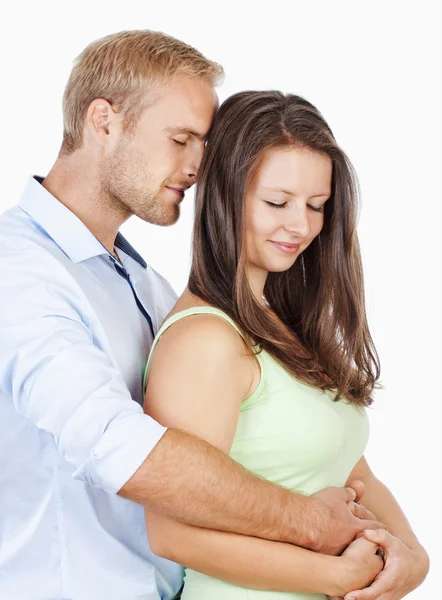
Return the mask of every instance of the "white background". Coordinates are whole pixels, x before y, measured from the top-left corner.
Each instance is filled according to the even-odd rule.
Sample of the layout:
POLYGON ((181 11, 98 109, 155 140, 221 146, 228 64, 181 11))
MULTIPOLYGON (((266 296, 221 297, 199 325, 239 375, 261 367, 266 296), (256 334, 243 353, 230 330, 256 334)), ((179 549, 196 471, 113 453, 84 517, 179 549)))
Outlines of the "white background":
MULTIPOLYGON (((161 2, 77 2, 17 2, 2 10, 0 115, 1 119, 2 184, 0 211, 15 204, 29 174, 46 174, 58 152, 62 132, 61 97, 74 58, 93 39, 124 29, 158 29, 184 40, 224 66, 227 78, 219 91, 220 100, 242 89, 279 89, 305 96, 319 108, 358 170, 362 191, 362 210, 359 228, 366 277, 367 305, 373 334, 381 357, 385 390, 378 393, 371 417, 372 433, 366 455, 374 470, 395 494, 432 559, 432 569, 425 583, 408 597, 417 600, 442 598, 441 513, 441 379, 442 375, 441 336, 441 104, 441 7, 437 1, 326 1, 218 2, 175 1, 161 2)), ((188 274, 193 195, 188 193, 178 225, 168 229, 149 226, 132 218, 122 230, 141 254, 181 292, 188 274)))

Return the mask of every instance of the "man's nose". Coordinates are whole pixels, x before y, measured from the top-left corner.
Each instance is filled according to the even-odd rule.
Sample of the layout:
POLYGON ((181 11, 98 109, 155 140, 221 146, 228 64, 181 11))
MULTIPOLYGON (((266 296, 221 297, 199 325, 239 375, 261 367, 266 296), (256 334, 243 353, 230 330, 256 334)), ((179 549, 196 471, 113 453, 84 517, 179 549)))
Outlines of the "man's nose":
POLYGON ((204 151, 204 146, 202 145, 192 149, 187 155, 183 170, 186 177, 190 179, 194 182, 196 178, 202 159, 204 151))

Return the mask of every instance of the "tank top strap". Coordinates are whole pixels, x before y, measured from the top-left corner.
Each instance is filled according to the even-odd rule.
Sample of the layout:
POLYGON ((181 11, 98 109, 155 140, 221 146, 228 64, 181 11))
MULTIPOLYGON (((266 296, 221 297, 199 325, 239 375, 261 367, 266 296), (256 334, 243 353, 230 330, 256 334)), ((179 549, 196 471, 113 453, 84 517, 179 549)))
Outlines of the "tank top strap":
POLYGON ((212 314, 220 316, 232 326, 243 339, 245 339, 244 335, 234 321, 223 311, 215 307, 207 306, 196 306, 176 313, 165 320, 156 335, 151 348, 144 374, 143 381, 143 395, 145 391, 147 376, 153 356, 154 349, 164 333, 176 322, 186 317, 201 314, 212 314))

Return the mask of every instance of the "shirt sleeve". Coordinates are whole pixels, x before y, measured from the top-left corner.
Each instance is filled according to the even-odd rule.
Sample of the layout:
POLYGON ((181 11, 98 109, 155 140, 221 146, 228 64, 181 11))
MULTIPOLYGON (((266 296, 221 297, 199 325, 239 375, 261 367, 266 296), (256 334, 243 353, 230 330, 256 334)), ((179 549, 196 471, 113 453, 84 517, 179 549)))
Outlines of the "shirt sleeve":
POLYGON ((91 320, 96 318, 76 281, 51 255, 42 249, 0 255, 0 387, 13 403, 18 413, 52 435, 62 456, 76 467, 73 477, 115 494, 128 481, 163 435, 166 429, 145 414, 139 404, 133 401, 123 379, 106 354, 99 347, 92 333, 91 320))

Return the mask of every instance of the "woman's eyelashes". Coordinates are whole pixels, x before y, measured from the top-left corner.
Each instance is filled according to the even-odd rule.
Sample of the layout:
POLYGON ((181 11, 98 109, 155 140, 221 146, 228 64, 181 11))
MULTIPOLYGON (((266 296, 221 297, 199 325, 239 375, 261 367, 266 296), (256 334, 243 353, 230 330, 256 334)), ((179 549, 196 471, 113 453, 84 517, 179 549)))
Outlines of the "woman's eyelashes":
POLYGON ((324 206, 316 207, 309 205, 307 205, 310 209, 316 212, 324 212, 324 206))
POLYGON ((186 146, 186 145, 188 141, 188 136, 183 135, 181 136, 176 138, 172 138, 173 142, 174 142, 180 146, 186 146))
POLYGON ((280 204, 268 201, 265 201, 267 205, 268 205, 275 208, 284 208, 286 205, 287 207, 287 202, 282 203, 280 204))
MULTIPOLYGON (((267 205, 268 205, 275 208, 285 208, 288 204, 287 202, 281 203, 276 203, 269 201, 265 201, 267 205)), ((325 211, 323 206, 317 207, 315 207, 311 205, 306 206, 315 212, 321 212, 325 211)))

